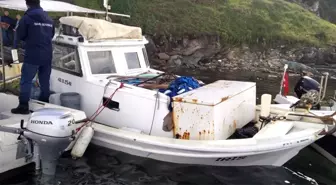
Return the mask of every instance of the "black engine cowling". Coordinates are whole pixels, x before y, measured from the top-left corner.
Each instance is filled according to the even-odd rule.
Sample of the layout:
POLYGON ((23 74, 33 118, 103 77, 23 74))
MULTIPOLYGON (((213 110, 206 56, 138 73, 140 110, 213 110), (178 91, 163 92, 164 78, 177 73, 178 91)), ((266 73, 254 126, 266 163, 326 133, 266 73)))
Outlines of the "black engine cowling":
POLYGON ((297 83, 294 89, 294 90, 296 94, 299 99, 301 98, 304 93, 305 95, 308 91, 312 90, 316 90, 318 93, 320 90, 320 84, 315 80, 307 76, 303 76, 297 83))

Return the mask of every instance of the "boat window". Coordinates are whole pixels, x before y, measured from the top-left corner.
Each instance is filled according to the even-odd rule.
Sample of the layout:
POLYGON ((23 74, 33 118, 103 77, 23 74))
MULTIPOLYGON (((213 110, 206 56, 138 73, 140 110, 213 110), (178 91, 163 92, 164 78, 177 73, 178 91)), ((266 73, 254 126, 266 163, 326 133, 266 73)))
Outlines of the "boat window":
POLYGON ((140 62, 138 57, 138 53, 136 52, 127 52, 129 53, 125 53, 125 56, 128 67, 128 69, 135 69, 140 68, 140 62))
POLYGON ((150 67, 150 65, 147 52, 145 47, 143 48, 142 49, 145 61, 147 67, 150 67))
POLYGON ((82 72, 80 64, 78 52, 76 47, 71 45, 61 44, 53 44, 53 52, 52 67, 55 69, 78 76, 82 76, 82 72))
POLYGON ((89 51, 87 52, 90 64, 92 74, 105 74, 116 73, 116 70, 114 62, 111 51, 89 51))

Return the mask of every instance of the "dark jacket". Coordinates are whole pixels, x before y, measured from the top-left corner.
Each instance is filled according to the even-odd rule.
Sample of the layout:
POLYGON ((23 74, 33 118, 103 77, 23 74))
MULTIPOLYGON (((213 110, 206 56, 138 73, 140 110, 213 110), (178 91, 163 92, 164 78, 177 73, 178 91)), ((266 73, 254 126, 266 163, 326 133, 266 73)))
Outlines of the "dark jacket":
POLYGON ((52 39, 55 33, 55 29, 53 21, 48 15, 41 7, 32 7, 27 10, 22 18, 19 23, 17 30, 17 34, 18 40, 21 40, 25 42, 25 53, 24 62, 35 65, 51 65, 52 59, 52 39))
POLYGON ((12 30, 15 26, 15 20, 8 16, 1 16, 1 21, 6 23, 9 24, 9 28, 8 29, 12 30))

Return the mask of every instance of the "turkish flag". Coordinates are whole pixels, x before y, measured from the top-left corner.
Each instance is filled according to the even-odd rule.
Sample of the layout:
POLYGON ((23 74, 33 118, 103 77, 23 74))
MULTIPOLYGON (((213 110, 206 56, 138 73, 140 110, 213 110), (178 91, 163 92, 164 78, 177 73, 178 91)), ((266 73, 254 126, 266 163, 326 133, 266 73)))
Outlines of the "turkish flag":
POLYGON ((286 96, 288 95, 289 91, 289 76, 287 72, 286 72, 284 76, 283 83, 283 87, 284 91, 283 89, 283 95, 286 96))

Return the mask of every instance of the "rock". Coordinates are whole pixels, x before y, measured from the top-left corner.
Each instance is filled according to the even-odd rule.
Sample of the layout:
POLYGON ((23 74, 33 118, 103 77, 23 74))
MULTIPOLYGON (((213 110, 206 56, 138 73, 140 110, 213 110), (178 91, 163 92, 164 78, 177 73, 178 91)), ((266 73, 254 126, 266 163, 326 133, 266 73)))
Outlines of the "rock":
POLYGON ((174 60, 174 64, 177 66, 181 66, 182 64, 182 63, 181 59, 176 59, 178 60, 174 60))
POLYGON ((318 0, 287 0, 287 1, 295 3, 300 5, 304 8, 314 13, 318 16, 320 16, 320 1, 318 0))
POLYGON ((251 49, 247 46, 249 45, 243 44, 242 46, 242 50, 245 51, 249 51, 251 49))
POLYGON ((173 48, 173 51, 172 51, 167 54, 171 56, 176 55, 182 55, 182 53, 181 48, 173 48))
POLYGON ((171 60, 175 60, 181 58, 182 58, 182 57, 178 55, 173 55, 175 56, 171 56, 170 59, 171 60))
POLYGON ((155 44, 152 38, 148 36, 145 36, 148 41, 148 44, 145 45, 148 55, 152 56, 153 55, 157 52, 157 49, 155 44))
POLYGON ((170 58, 170 56, 168 54, 164 53, 159 53, 158 56, 160 60, 169 60, 170 58))
POLYGON ((317 70, 303 64, 296 62, 289 61, 285 63, 288 64, 288 69, 293 71, 297 73, 301 73, 305 71, 308 72, 315 74, 318 74, 318 71, 317 70))
POLYGON ((226 58, 227 56, 228 60, 234 60, 235 58, 235 52, 234 51, 230 51, 227 55, 226 58))
POLYGON ((204 55, 205 54, 199 51, 198 51, 193 54, 194 55, 183 57, 182 60, 182 64, 188 67, 194 68, 198 66, 199 66, 199 61, 203 59, 204 55))
POLYGON ((196 52, 198 50, 204 47, 202 46, 205 45, 201 42, 205 42, 201 39, 194 39, 190 41, 187 45, 187 46, 182 53, 185 56, 189 56, 196 52))
POLYGON ((325 57, 323 58, 326 63, 331 64, 335 64, 336 62, 336 53, 327 53, 323 56, 325 57))
POLYGON ((202 48, 201 46, 194 46, 196 47, 191 47, 184 50, 182 53, 184 56, 189 56, 196 52, 198 50, 202 48))
POLYGON ((189 40, 187 38, 183 38, 182 43, 183 47, 187 47, 189 43, 189 40))
POLYGON ((271 59, 267 61, 268 64, 270 68, 275 69, 273 68, 278 68, 282 66, 283 66, 283 64, 280 59, 271 59))
POLYGON ((172 55, 167 63, 169 66, 177 66, 177 67, 182 65, 181 57, 182 59, 182 57, 178 55, 174 55, 173 57, 172 55))
MULTIPOLYGON (((282 74, 284 64, 289 64, 291 73, 300 73, 303 71, 307 71, 316 74, 321 70, 332 69, 336 63, 336 46, 331 46, 326 48, 308 47, 296 47, 288 45, 280 45, 272 47, 251 47, 247 45, 237 46, 232 46, 228 45, 222 46, 218 43, 218 39, 212 36, 205 36, 197 37, 193 36, 192 39, 185 37, 174 38, 173 36, 166 37, 158 36, 151 39, 154 42, 151 47, 155 48, 155 54, 149 56, 152 64, 161 68, 183 66, 190 69, 201 68, 219 70, 246 70, 258 72, 262 72, 276 74, 282 74)), ((331 72, 336 74, 336 70, 331 70, 331 72)))
POLYGON ((156 66, 164 66, 168 63, 164 60, 161 60, 156 58, 152 58, 151 60, 150 58, 150 64, 156 66))

